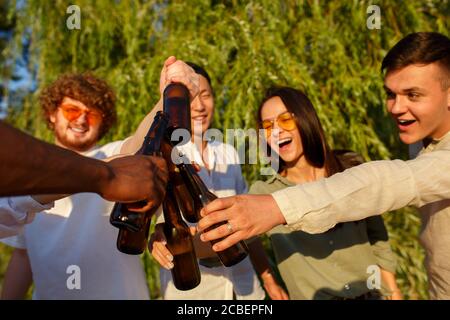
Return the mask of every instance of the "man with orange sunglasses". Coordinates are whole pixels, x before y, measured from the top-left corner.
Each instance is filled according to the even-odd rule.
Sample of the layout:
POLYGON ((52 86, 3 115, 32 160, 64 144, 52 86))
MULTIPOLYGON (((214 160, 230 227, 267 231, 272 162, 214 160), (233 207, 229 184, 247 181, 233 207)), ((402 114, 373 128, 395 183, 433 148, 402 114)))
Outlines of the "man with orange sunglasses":
MULTIPOLYGON (((11 207, 39 211, 33 222, 25 227, 22 235, 1 240, 16 248, 10 261, 3 285, 2 298, 19 299, 24 297, 33 280, 35 285, 34 299, 150 299, 145 274, 138 256, 125 255, 116 250, 117 229, 110 225, 108 221, 113 204, 92 193, 81 193, 47 204, 49 197, 29 197, 11 198, 11 207), (78 280, 72 277, 73 265, 79 270, 78 280)), ((54 131, 56 145, 88 157, 103 159, 120 154, 135 153, 140 146, 157 110, 161 109, 160 103, 145 117, 134 135, 122 141, 117 141, 101 146, 96 145, 116 121, 115 102, 115 95, 106 82, 90 74, 63 75, 43 91, 40 100, 48 125, 54 131)), ((161 89, 174 78, 188 86, 192 95, 195 95, 195 83, 191 78, 197 78, 190 67, 174 58, 169 58, 164 65, 160 83, 161 89)), ((153 194, 155 203, 163 196, 153 194)), ((155 166, 155 170, 164 170, 165 165, 160 168, 155 166)))

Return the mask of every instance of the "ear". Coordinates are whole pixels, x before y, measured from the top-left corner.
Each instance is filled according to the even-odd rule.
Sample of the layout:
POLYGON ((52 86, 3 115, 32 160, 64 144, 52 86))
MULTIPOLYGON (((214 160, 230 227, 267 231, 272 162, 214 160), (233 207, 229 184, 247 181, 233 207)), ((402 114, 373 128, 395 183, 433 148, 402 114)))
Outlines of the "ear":
POLYGON ((56 116, 57 108, 54 112, 50 113, 49 114, 49 119, 53 126, 55 124, 56 120, 56 116))
POLYGON ((447 89, 447 103, 449 110, 450 108, 450 84, 449 87, 447 89))

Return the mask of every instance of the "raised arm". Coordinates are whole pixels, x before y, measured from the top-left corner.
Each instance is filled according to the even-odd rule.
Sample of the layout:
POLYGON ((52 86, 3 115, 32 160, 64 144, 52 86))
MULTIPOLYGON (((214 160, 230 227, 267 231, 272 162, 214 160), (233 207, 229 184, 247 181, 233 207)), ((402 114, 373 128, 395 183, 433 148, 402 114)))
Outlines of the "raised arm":
MULTIPOLYGON (((192 99, 198 94, 199 78, 192 68, 181 60, 177 60, 174 56, 170 56, 165 62, 160 75, 160 91, 161 97, 166 86, 173 82, 183 83, 189 90, 192 99)), ((121 149, 121 153, 126 154, 133 154, 137 152, 141 146, 157 112, 162 110, 163 106, 161 98, 151 111, 145 117, 141 122, 133 135, 125 141, 121 149)))

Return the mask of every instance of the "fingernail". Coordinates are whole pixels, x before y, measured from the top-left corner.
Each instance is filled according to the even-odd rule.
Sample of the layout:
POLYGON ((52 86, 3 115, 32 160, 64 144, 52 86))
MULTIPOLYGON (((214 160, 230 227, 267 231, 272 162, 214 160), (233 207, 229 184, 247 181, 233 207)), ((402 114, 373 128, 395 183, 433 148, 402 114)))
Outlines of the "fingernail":
POLYGON ((169 270, 173 268, 174 266, 175 265, 171 262, 170 261, 167 265, 167 267, 169 270))
POLYGON ((200 236, 200 239, 203 241, 205 241, 205 237, 202 233, 200 236))
POLYGON ((169 254, 165 256, 167 257, 166 258, 171 261, 173 261, 173 256, 169 254))
POLYGON ((215 251, 218 251, 219 247, 218 245, 213 245, 212 249, 215 251))

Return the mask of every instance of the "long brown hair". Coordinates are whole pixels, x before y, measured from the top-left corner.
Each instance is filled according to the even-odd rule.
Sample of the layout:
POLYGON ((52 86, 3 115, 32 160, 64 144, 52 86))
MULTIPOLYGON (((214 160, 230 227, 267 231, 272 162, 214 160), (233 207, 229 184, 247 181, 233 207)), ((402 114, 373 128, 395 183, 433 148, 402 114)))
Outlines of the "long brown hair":
MULTIPOLYGON (((274 97, 279 97, 289 112, 294 114, 295 121, 300 134, 301 140, 303 147, 305 158, 310 165, 317 168, 321 168, 325 167, 326 175, 330 176, 336 173, 345 170, 343 166, 331 150, 326 140, 323 128, 313 105, 307 96, 302 91, 288 87, 270 87, 267 91, 265 96, 258 109, 258 121, 260 128, 262 123, 261 112, 262 108, 265 102, 274 97)), ((286 165, 281 158, 278 172, 284 171, 286 165)))

